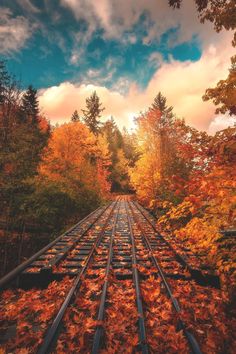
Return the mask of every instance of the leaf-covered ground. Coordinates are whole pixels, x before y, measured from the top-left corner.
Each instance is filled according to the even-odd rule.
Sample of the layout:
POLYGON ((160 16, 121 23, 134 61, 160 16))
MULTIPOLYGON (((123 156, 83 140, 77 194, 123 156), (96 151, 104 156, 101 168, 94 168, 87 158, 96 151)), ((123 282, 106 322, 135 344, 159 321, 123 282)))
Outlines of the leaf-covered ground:
MULTIPOLYGON (((141 290, 144 307, 144 313, 147 332, 147 340, 151 353, 188 353, 188 345, 182 331, 178 331, 178 319, 181 318, 185 322, 187 329, 193 333, 200 344, 203 353, 233 353, 235 346, 233 339, 233 329, 236 323, 225 316, 225 310, 220 291, 199 286, 192 282, 170 280, 174 294, 181 306, 182 310, 180 314, 176 314, 159 277, 154 277, 144 269, 145 280, 141 280, 141 290)), ((132 280, 119 280, 111 273, 109 280, 109 284, 105 318, 103 323, 98 323, 96 319, 104 276, 97 270, 89 270, 87 276, 83 279, 81 287, 74 302, 69 307, 64 318, 62 330, 54 353, 71 353, 75 352, 90 353, 94 333, 97 325, 104 327, 105 335, 101 353, 132 353, 140 351, 137 325, 138 319, 135 300, 135 292, 132 280)), ((47 327, 51 322, 57 311, 71 283, 70 279, 66 279, 59 283, 54 282, 45 290, 31 290, 27 291, 19 290, 15 291, 7 290, 2 294, 0 311, 1 319, 1 337, 6 337, 1 349, 1 353, 35 353, 38 346, 41 342, 47 327), (6 335, 11 337, 8 341, 6 335)), ((142 270, 140 266, 140 273, 142 276, 142 270)))

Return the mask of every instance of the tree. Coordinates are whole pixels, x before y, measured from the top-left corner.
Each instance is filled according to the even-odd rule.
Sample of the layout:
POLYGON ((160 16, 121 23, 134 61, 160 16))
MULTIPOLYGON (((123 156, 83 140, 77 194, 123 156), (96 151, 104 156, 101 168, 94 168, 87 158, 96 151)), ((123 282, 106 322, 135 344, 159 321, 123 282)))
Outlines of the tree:
POLYGON ((112 116, 111 119, 107 120, 104 124, 101 130, 102 134, 106 139, 107 141, 111 159, 111 164, 109 169, 110 173, 109 179, 111 183, 111 192, 127 192, 131 189, 130 184, 130 179, 128 173, 128 166, 131 166, 137 159, 136 152, 131 140, 127 131, 123 134, 121 133, 114 120, 112 116))
POLYGON ((160 125, 163 126, 171 123, 174 117, 173 111, 173 107, 172 106, 168 107, 166 103, 167 99, 159 92, 155 98, 153 103, 151 107, 150 106, 150 111, 155 112, 160 112, 161 114, 160 121, 160 125))
MULTIPOLYGON (((223 29, 235 31, 232 44, 235 48, 236 44, 236 4, 235 0, 195 0, 201 23, 204 23, 206 19, 214 24, 214 28, 218 33, 223 29)), ((236 54, 231 59, 232 65, 229 70, 229 74, 227 79, 219 81, 216 87, 207 89, 203 98, 204 101, 212 99, 215 105, 222 105, 216 109, 216 113, 223 113, 229 112, 230 115, 236 114, 236 104, 235 106, 236 98, 236 54)), ((169 5, 175 8, 180 8, 182 0, 169 0, 169 5)))
POLYGON ((19 86, 19 82, 15 78, 15 77, 8 72, 4 61, 0 61, 0 111, 1 129, 0 144, 3 143, 3 148, 7 148, 10 131, 12 127, 15 123, 16 116, 16 112, 19 106, 21 93, 19 86))
POLYGON ((37 97, 37 91, 31 87, 22 95, 19 85, 14 77, 6 69, 5 64, 1 62, 0 69, 0 94, 1 98, 0 111, 0 124, 1 128, 0 141, 0 197, 4 206, 3 213, 7 220, 12 217, 16 224, 24 216, 24 206, 25 200, 32 191, 32 185, 30 185, 29 180, 34 178, 37 174, 37 170, 43 149, 47 143, 50 131, 49 123, 43 117, 39 116, 38 102, 37 97))
POLYGON ((10 80, 10 76, 6 69, 6 65, 4 61, 0 61, 0 105, 4 105, 3 104, 5 100, 5 94, 6 90, 9 85, 10 80))
POLYGON ((137 147, 140 157, 131 170, 131 181, 136 189, 137 195, 147 206, 154 205, 158 208, 162 208, 162 203, 166 201, 176 204, 182 200, 188 191, 186 185, 193 171, 195 172, 195 186, 199 175, 205 171, 208 165, 209 159, 206 153, 208 145, 208 140, 204 133, 199 133, 194 129, 185 125, 184 121, 172 117, 173 114, 171 110, 171 119, 167 119, 161 122, 162 115, 159 109, 153 105, 148 111, 136 119, 137 127, 137 138, 138 142, 137 147))
POLYGON ((80 118, 77 110, 75 110, 71 117, 71 121, 73 122, 77 122, 80 121, 80 118))
POLYGON ((37 95, 37 90, 32 87, 32 85, 30 85, 27 90, 23 95, 22 99, 22 103, 21 108, 23 113, 27 118, 27 119, 32 121, 33 125, 34 124, 37 122, 39 114, 39 105, 37 95))
MULTIPOLYGON (((214 27, 217 32, 221 31, 223 27, 227 30, 236 30, 236 5, 235 0, 195 0, 196 6, 199 14, 200 20, 203 24, 207 20, 213 23, 214 27)), ((169 0, 169 5, 175 8, 180 8, 182 0, 169 0)), ((234 37, 232 44, 235 46, 236 44, 236 31, 234 37)))
POLYGON ((83 118, 85 123, 88 127, 90 131, 96 135, 98 135, 99 131, 100 131, 101 123, 100 124, 99 119, 101 116, 101 112, 105 109, 100 101, 98 95, 97 97, 96 91, 94 91, 91 96, 86 99, 86 109, 82 110, 84 116, 83 118))
POLYGON ((64 124, 54 130, 44 155, 42 163, 40 165, 40 176, 47 179, 52 182, 59 183, 63 186, 63 190, 75 199, 79 200, 85 192, 91 197, 93 195, 95 199, 105 196, 109 187, 106 183, 108 176, 108 170, 107 165, 109 161, 109 153, 106 143, 101 136, 95 137, 83 123, 79 122, 64 124))
POLYGON ((137 142, 136 135, 137 134, 128 132, 128 131, 124 126, 122 132, 123 144, 123 148, 124 154, 126 158, 128 161, 128 166, 132 168, 133 167, 134 167, 139 158, 139 153, 137 149, 137 142))
POLYGON ((231 59, 232 63, 232 65, 230 69, 229 70, 229 74, 226 80, 220 80, 215 88, 211 88, 207 89, 203 98, 204 101, 211 100, 213 100, 213 103, 217 106, 216 111, 217 114, 220 113, 224 114, 228 112, 231 115, 236 115, 236 60, 231 59))

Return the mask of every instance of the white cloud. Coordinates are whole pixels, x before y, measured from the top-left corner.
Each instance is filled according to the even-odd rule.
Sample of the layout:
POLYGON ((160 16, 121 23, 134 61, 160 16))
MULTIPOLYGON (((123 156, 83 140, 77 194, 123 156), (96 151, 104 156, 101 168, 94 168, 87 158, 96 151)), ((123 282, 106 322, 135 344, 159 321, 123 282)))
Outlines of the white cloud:
POLYGON ((229 127, 230 126, 232 126, 236 124, 236 118, 232 116, 226 115, 217 115, 219 116, 215 116, 213 120, 211 122, 208 129, 209 133, 209 134, 214 135, 216 131, 222 130, 229 127))
POLYGON ((113 84, 112 89, 113 90, 122 94, 122 95, 126 95, 129 91, 130 86, 131 84, 130 80, 125 77, 121 77, 113 84))
POLYGON ((80 56, 78 52, 74 51, 75 52, 72 52, 70 59, 70 63, 76 65, 78 63, 80 56))
POLYGON ((30 28, 29 22, 25 17, 21 16, 13 17, 10 9, 6 8, 0 8, 0 53, 7 54, 11 53, 18 50, 24 46, 26 42, 31 36, 32 32, 32 28, 30 28))
POLYGON ((88 77, 92 79, 95 78, 99 77, 101 74, 101 70, 89 69, 87 73, 88 77))
MULTIPOLYGON (((212 131, 225 124, 228 124, 226 120, 224 122, 215 117, 215 107, 212 102, 203 102, 202 97, 206 88, 213 87, 221 79, 227 77, 230 62, 229 58, 234 52, 234 48, 231 47, 231 36, 229 33, 221 36, 221 41, 216 45, 210 45, 207 47, 199 60, 195 62, 188 61, 184 62, 177 61, 172 59, 169 63, 162 62, 161 67, 157 69, 145 90, 140 91, 135 83, 130 83, 127 78, 121 77, 111 89, 102 86, 101 81, 96 84, 94 80, 99 73, 95 71, 90 71, 90 81, 86 81, 94 84, 74 84, 67 82, 60 85, 42 91, 40 97, 40 103, 48 117, 53 121, 62 122, 68 120, 74 110, 84 108, 85 104, 85 100, 95 89, 106 109, 104 112, 104 119, 112 115, 116 120, 120 127, 125 126, 129 127, 132 126, 132 117, 147 109, 151 104, 159 91, 167 97, 168 104, 174 106, 175 113, 180 117, 184 117, 187 123, 199 129, 212 131)), ((112 64, 109 59, 105 68, 112 64)), ((154 55, 151 59, 155 60, 154 55)))
MULTIPOLYGON (((183 1, 180 9, 169 8, 167 0, 118 0, 101 0, 97 1, 89 0, 61 0, 61 5, 70 9, 78 20, 83 19, 87 21, 90 33, 99 27, 104 29, 104 34, 105 38, 115 38, 123 40, 125 32, 130 32, 135 24, 139 21, 141 15, 146 14, 146 20, 142 23, 142 27, 147 33, 143 35, 142 42, 148 45, 151 41, 160 39, 161 35, 171 28, 177 28, 177 37, 175 32, 167 44, 171 46, 191 40, 193 36, 197 34, 202 42, 208 46, 209 42, 218 41, 218 36, 214 30, 212 24, 207 21, 203 26, 199 21, 195 3, 193 0, 189 0, 183 1)), ((132 34, 126 38, 126 42, 134 43, 138 39, 132 34)))
POLYGON ((231 45, 231 34, 223 35, 221 43, 216 46, 211 45, 204 51, 200 60, 193 62, 189 61, 185 62, 181 62, 172 60, 170 63, 164 63, 161 67, 155 74, 149 83, 145 93, 148 97, 152 96, 155 92, 160 91, 168 98, 168 103, 174 106, 176 114, 185 118, 187 122, 199 129, 207 130, 209 125, 215 114, 215 106, 210 102, 203 102, 202 97, 207 87, 214 87, 219 80, 227 77, 230 64, 230 57, 235 52, 231 45))
POLYGON ((64 122, 68 120, 75 109, 80 110, 85 107, 85 100, 95 89, 103 105, 106 109, 104 112, 104 119, 106 119, 112 115, 119 118, 119 122, 120 126, 132 124, 131 122, 127 122, 127 113, 130 109, 129 105, 124 96, 117 92, 108 90, 106 87, 100 86, 81 84, 83 85, 76 85, 66 82, 42 91, 40 93, 39 99, 40 105, 45 113, 53 123, 60 122, 64 122))
POLYGON ((164 63, 164 60, 162 54, 158 52, 154 52, 149 56, 148 60, 151 66, 157 69, 159 67, 164 63))

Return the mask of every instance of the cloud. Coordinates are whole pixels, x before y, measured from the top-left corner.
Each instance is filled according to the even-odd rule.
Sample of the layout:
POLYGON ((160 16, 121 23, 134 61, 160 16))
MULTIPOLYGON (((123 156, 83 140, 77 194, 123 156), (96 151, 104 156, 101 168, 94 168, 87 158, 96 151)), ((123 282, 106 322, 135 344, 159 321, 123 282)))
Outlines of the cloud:
MULTIPOLYGON (((120 77, 110 90, 101 84, 73 84, 68 82, 40 91, 40 104, 49 118, 54 122, 62 122, 68 120, 75 109, 79 110, 85 106, 85 100, 95 89, 106 109, 104 112, 104 119, 112 115, 116 120, 120 127, 125 126, 130 127, 133 125, 132 118, 148 108, 159 91, 167 97, 168 104, 174 106, 174 110, 178 117, 184 117, 187 123, 199 129, 212 131, 222 126, 228 122, 227 120, 219 120, 215 115, 215 106, 210 102, 203 102, 202 97, 207 87, 214 87, 219 80, 227 76, 230 63, 229 56, 234 54, 234 48, 231 47, 231 37, 229 33, 221 36, 221 42, 216 45, 210 45, 207 47, 199 60, 195 62, 188 61, 184 62, 173 60, 167 63, 162 62, 160 67, 156 71, 145 90, 140 90, 135 82, 131 82, 125 77, 120 77)), ((98 73, 97 71, 90 71, 88 77, 91 83, 98 73)), ((161 60, 161 58, 152 56, 150 60, 161 60)))
MULTIPOLYGON (((189 0, 183 1, 180 9, 169 8, 167 0, 148 0, 101 0, 97 1, 89 0, 61 0, 61 5, 70 9, 77 20, 83 19, 87 22, 90 33, 101 27, 104 31, 104 38, 110 38, 123 39, 125 33, 133 31, 135 25, 140 21, 141 17, 145 18, 142 23, 143 32, 142 37, 143 44, 147 45, 153 41, 159 41, 162 35, 171 28, 177 29, 177 37, 175 32, 167 44, 169 47, 191 40, 193 36, 197 34, 202 42, 208 45, 213 39, 217 41, 217 35, 211 23, 207 22, 203 26, 199 21, 195 3, 193 0, 189 0)), ((127 37, 127 40, 134 44, 137 39, 133 34, 127 37)))
POLYGON ((219 116, 215 116, 213 120, 211 122, 208 130, 209 134, 214 135, 216 131, 222 130, 227 128, 236 124, 236 118, 232 116, 226 115, 217 115, 219 116))
POLYGON ((177 115, 185 118, 188 123, 200 129, 207 130, 211 121, 215 116, 215 106, 210 102, 203 102, 202 97, 207 87, 214 87, 219 80, 227 77, 230 64, 229 58, 234 52, 230 42, 231 38, 231 34, 226 34, 221 38, 221 42, 217 46, 211 45, 203 52, 202 56, 198 61, 194 62, 189 61, 181 62, 173 60, 169 63, 163 63, 161 67, 152 78, 145 92, 146 97, 151 97, 155 92, 160 91, 168 98, 168 104, 173 105, 177 115))
POLYGON ((19 4, 24 10, 25 11, 30 12, 28 13, 33 13, 33 14, 41 12, 40 11, 39 7, 38 9, 34 4, 32 4, 30 0, 17 0, 17 1, 19 4))
POLYGON ((125 97, 119 93, 114 91, 111 91, 105 87, 101 86, 89 85, 84 84, 80 85, 76 85, 66 82, 59 85, 40 91, 39 99, 40 105, 45 113, 53 123, 59 122, 60 123, 68 121, 75 109, 80 110, 85 107, 85 100, 95 89, 103 105, 106 109, 104 112, 104 120, 112 115, 116 116, 120 115, 119 122, 121 126, 127 124, 125 97), (122 108, 122 114, 121 111, 121 106, 122 108))
POLYGON ((129 91, 131 83, 130 80, 125 77, 123 77, 121 76, 112 86, 112 90, 113 90, 120 93, 125 96, 129 91))
POLYGON ((70 63, 76 65, 78 62, 80 57, 79 52, 75 51, 73 51, 70 58, 70 63))
POLYGON ((152 67, 157 68, 161 66, 164 62, 164 60, 162 54, 158 52, 154 52, 149 56, 148 61, 152 67))
POLYGON ((14 17, 10 9, 6 8, 0 8, 0 53, 5 54, 9 54, 13 52, 17 51, 23 47, 28 39, 31 37, 32 31, 29 22, 26 18, 22 16, 18 16, 14 17))
MULTIPOLYGON (((205 50, 211 43, 216 44, 220 42, 222 31, 219 35, 214 29, 212 23, 206 21, 204 25, 200 23, 194 0, 184 0, 180 9, 174 9, 169 7, 167 0, 101 0, 97 1, 89 0, 60 0, 61 7, 64 7, 72 11, 74 18, 81 24, 84 20, 87 26, 86 31, 82 30, 76 31, 71 34, 73 38, 73 48, 72 48, 69 63, 75 66, 80 66, 85 65, 86 50, 94 35, 102 36, 104 40, 116 40, 123 46, 127 47, 136 43, 141 43, 145 46, 157 45, 163 39, 162 35, 168 33, 165 42, 162 42, 162 51, 168 51, 180 44, 193 41, 198 46, 200 50, 205 50)), ((152 68, 156 69, 160 66, 158 61, 151 60, 152 68)))

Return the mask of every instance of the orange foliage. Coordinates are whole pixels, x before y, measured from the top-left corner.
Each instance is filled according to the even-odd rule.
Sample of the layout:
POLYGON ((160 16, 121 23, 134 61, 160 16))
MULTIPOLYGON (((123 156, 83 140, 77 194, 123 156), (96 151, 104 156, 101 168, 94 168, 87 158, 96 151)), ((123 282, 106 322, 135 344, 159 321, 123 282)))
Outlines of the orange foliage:
POLYGON ((50 124, 47 119, 43 116, 39 116, 38 121, 39 122, 38 125, 40 130, 45 133, 49 130, 50 126, 50 124))
POLYGON ((232 127, 219 132, 213 137, 188 126, 182 121, 177 119, 169 124, 161 127, 158 112, 149 112, 137 119, 137 134, 141 156, 135 167, 131 171, 131 180, 136 190, 137 195, 140 201, 155 212, 158 218, 158 228, 162 231, 171 231, 174 236, 187 243, 190 248, 199 253, 205 253, 204 261, 216 268, 231 299, 235 285, 235 266, 236 260, 234 255, 235 245, 230 247, 220 241, 220 230, 225 228, 236 227, 236 171, 235 167, 236 157, 236 128, 232 127))
POLYGON ((96 138, 88 129, 85 125, 80 122, 75 122, 73 123, 64 124, 54 130, 45 153, 45 155, 39 169, 40 175, 46 177, 50 180, 59 182, 64 185, 66 190, 78 191, 82 188, 96 192, 103 197, 107 195, 110 187, 107 180, 108 176, 109 155, 106 143, 102 137, 96 138))

